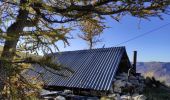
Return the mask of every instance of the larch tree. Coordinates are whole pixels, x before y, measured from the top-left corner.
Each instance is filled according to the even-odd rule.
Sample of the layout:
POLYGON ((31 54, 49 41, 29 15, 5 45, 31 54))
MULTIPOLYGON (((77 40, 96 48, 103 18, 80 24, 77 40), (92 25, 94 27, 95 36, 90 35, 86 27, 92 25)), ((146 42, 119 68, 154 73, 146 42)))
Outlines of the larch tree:
MULTIPOLYGON (((98 42, 102 42, 103 41, 99 38, 100 36, 100 35, 106 27, 102 21, 101 23, 101 20, 97 17, 93 17, 93 14, 88 13, 90 14, 86 15, 86 20, 83 20, 79 22, 79 26, 81 33, 82 34, 78 34, 78 37, 87 42, 88 46, 89 49, 95 48, 94 47, 98 42)), ((88 5, 89 1, 84 0, 83 3, 84 5, 88 5)))
POLYGON ((21 74, 24 70, 29 69, 29 64, 38 64, 42 66, 47 66, 51 68, 58 69, 62 67, 52 62, 50 57, 42 57, 37 60, 30 56, 20 57, 16 52, 27 52, 38 53, 40 52, 46 54, 53 52, 53 48, 58 48, 55 42, 62 41, 65 45, 69 44, 67 40, 68 38, 68 33, 73 30, 75 26, 80 27, 80 30, 85 31, 91 31, 95 33, 97 29, 98 36, 105 27, 104 23, 100 23, 105 20, 105 15, 109 16, 115 20, 120 20, 121 17, 128 14, 135 17, 147 19, 152 16, 156 16, 161 18, 161 13, 169 14, 168 10, 169 4, 169 0, 89 0, 85 5, 82 0, 0 0, 0 36, 1 44, 3 45, 3 49, 1 54, 0 63, 0 95, 1 99, 23 99, 32 95, 35 95, 39 92, 32 92, 37 91, 43 86, 43 83, 37 86, 37 84, 33 84, 28 81, 21 74), (90 23, 88 27, 87 23, 90 23))
POLYGON ((78 37, 87 42, 88 46, 89 49, 95 48, 93 47, 98 43, 103 41, 100 39, 100 35, 106 27, 106 26, 103 25, 101 21, 100 23, 99 20, 92 18, 94 19, 90 19, 83 21, 80 22, 80 26, 79 26, 82 33, 83 34, 78 34, 78 37))

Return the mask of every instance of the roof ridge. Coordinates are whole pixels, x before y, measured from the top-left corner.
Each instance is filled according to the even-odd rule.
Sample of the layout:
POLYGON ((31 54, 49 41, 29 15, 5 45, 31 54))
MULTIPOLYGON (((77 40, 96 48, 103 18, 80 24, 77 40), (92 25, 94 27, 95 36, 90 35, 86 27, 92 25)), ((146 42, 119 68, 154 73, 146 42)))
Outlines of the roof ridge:
POLYGON ((125 49, 125 46, 120 46, 118 47, 113 47, 101 48, 87 49, 78 50, 68 51, 63 51, 54 53, 54 54, 61 53, 66 53, 71 52, 69 53, 74 52, 78 52, 82 51, 87 52, 98 51, 102 51, 110 49, 122 48, 125 49))

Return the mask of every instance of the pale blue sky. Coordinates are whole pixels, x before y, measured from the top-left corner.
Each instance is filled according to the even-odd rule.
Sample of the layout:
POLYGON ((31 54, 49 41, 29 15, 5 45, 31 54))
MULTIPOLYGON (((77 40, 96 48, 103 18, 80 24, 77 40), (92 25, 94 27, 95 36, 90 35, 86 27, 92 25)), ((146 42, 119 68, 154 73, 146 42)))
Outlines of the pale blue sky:
MULTIPOLYGON (((135 18, 130 16, 124 16, 121 20, 120 22, 117 22, 108 17, 106 23, 106 24, 110 26, 112 28, 105 29, 101 37, 103 40, 104 41, 95 46, 97 47, 95 48, 99 48, 103 46, 104 43, 105 45, 105 47, 113 47, 120 43, 130 39, 134 37, 152 30, 168 23, 170 23, 170 16, 166 15, 163 15, 164 20, 160 20, 159 18, 154 17, 150 18, 150 21, 142 19, 140 23, 139 18, 135 18)), ((167 26, 151 33, 142 37, 126 43, 119 45, 120 46, 125 46, 127 50, 130 60, 132 59, 133 51, 136 50, 138 51, 138 61, 157 61, 170 62, 170 25, 167 25, 167 26)), ((76 38, 72 40, 69 40, 70 44, 71 45, 63 49, 63 45, 60 44, 62 43, 58 43, 59 45, 60 51, 66 51, 79 50, 87 48, 87 44, 82 40, 78 38, 74 37, 76 38)), ((78 32, 79 31, 75 31, 72 34, 76 35, 78 32)))

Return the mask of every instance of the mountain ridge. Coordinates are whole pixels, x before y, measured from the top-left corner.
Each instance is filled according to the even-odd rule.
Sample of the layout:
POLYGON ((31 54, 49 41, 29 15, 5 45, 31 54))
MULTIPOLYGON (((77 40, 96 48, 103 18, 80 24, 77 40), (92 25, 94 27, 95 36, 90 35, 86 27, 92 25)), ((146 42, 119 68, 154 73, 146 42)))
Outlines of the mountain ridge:
POLYGON ((154 61, 150 62, 137 62, 137 72, 140 73, 145 77, 154 77, 158 80, 160 80, 160 81, 165 83, 166 85, 170 86, 170 62, 163 62, 154 61))

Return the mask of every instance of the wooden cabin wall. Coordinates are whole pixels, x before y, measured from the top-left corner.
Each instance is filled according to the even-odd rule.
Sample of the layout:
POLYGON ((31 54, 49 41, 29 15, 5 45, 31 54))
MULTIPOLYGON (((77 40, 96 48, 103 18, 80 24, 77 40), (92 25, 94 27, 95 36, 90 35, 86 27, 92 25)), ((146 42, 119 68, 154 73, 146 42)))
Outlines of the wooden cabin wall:
POLYGON ((120 73, 124 73, 122 72, 128 73, 129 68, 131 67, 131 63, 129 61, 127 54, 126 53, 124 54, 123 55, 119 65, 118 69, 116 73, 116 75, 120 73))

